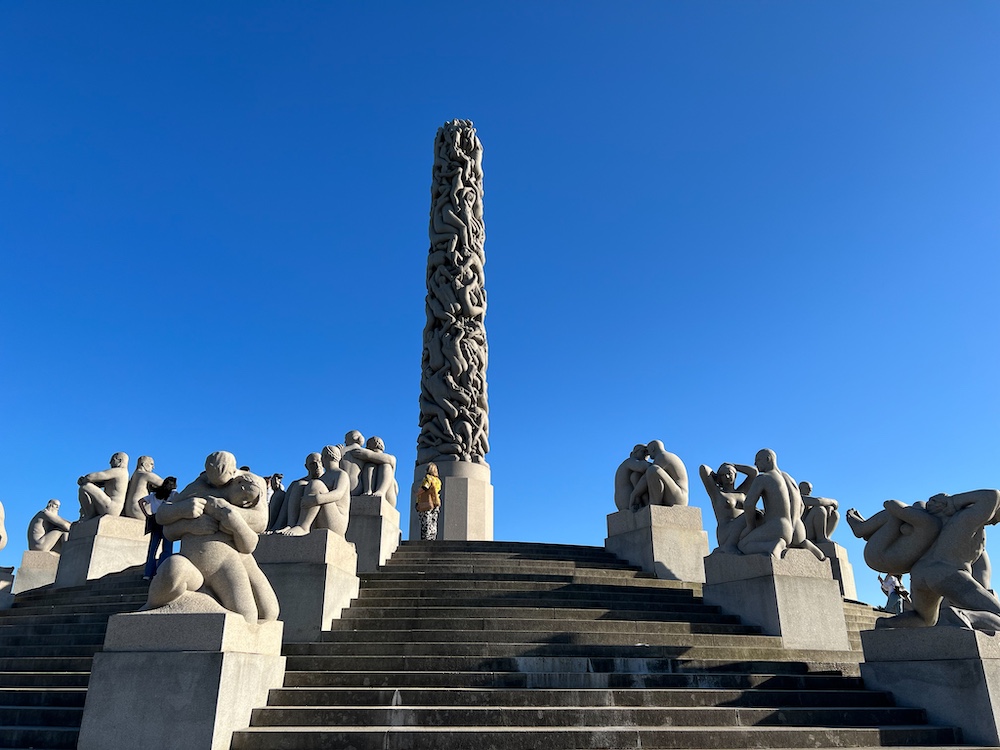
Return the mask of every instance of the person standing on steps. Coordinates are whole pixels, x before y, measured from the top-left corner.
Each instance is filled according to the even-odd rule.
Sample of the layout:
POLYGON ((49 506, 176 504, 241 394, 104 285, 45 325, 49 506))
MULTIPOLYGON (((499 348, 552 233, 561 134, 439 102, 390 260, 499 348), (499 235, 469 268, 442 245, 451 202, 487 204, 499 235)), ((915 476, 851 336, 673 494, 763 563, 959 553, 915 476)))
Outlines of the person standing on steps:
POLYGON ((160 564, 173 554, 173 542, 164 538, 163 527, 156 519, 156 511, 165 503, 169 503, 177 494, 177 478, 172 476, 164 479, 161 485, 156 490, 139 501, 139 505, 146 517, 146 530, 150 535, 150 539, 143 580, 151 580, 160 564), (160 552, 158 559, 156 554, 160 552))
POLYGON ((417 493, 416 507, 420 520, 420 540, 437 540, 437 525, 441 502, 440 493, 442 484, 438 474, 438 468, 434 462, 427 465, 427 471, 417 493))

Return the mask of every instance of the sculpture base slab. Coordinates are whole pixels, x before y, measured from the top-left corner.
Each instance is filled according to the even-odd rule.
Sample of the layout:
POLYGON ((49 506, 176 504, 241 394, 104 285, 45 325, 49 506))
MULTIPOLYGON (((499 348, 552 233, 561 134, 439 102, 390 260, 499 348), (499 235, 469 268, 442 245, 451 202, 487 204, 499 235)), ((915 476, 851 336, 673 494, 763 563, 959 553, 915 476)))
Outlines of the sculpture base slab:
POLYGON ((939 626, 924 628, 881 629, 861 632, 865 660, 861 665, 861 672, 866 688, 891 691, 898 705, 925 709, 930 723, 961 727, 965 743, 986 746, 1000 746, 1000 639, 982 632, 953 627, 939 626))
POLYGON ((703 600, 742 618, 744 622, 761 627, 765 634, 781 636, 784 647, 799 649, 850 650, 839 583, 833 580, 829 561, 819 561, 807 550, 789 549, 781 560, 767 555, 738 555, 715 552, 704 559, 706 581, 703 587, 703 600))
POLYGON ((68 540, 63 543, 54 588, 60 588, 85 585, 89 581, 145 563, 148 547, 148 537, 145 533, 145 521, 119 516, 100 516, 93 519, 74 523, 71 527, 68 540))
POLYGON ((361 495, 351 498, 349 521, 345 539, 355 545, 357 557, 357 572, 372 572, 385 563, 398 547, 401 539, 401 532, 399 524, 400 512, 381 497, 361 495))
MULTIPOLYGON (((436 462, 442 483, 441 496, 442 504, 438 522, 438 540, 467 540, 492 541, 494 537, 494 492, 489 465, 458 461, 448 462, 436 462)), ((410 495, 411 509, 409 528, 409 540, 420 540, 420 525, 419 516, 413 508, 417 491, 426 473, 426 464, 416 466, 413 488, 410 495)))
POLYGON ((705 581, 704 559, 708 554, 708 534, 702 529, 701 508, 687 506, 647 506, 634 513, 628 510, 616 512, 607 516, 608 535, 604 545, 607 550, 662 579, 701 583, 705 581))
POLYGON ((270 582, 279 600, 281 619, 284 623, 284 640, 288 642, 319 641, 321 631, 330 631, 332 623, 359 593, 358 558, 354 545, 328 529, 317 529, 302 537, 291 537, 275 534, 261 536, 254 557, 270 582))
POLYGON ((268 690, 282 686, 285 660, 280 654, 282 624, 278 622, 249 625, 241 616, 231 613, 193 614, 159 614, 152 612, 115 615, 110 618, 103 650, 94 657, 78 746, 79 750, 149 750, 155 748, 186 750, 229 750, 233 731, 249 726, 252 709, 266 705, 268 690))
POLYGON ((27 550, 23 553, 20 567, 17 571, 11 593, 17 594, 52 584, 55 580, 60 558, 59 554, 48 552, 27 550))
POLYGON ((853 569, 848 558, 847 550, 835 542, 817 543, 817 545, 830 560, 833 576, 840 586, 842 598, 858 601, 853 569))
POLYGON ((15 580, 13 567, 0 567, 0 610, 11 608, 14 602, 14 595, 12 588, 15 580))

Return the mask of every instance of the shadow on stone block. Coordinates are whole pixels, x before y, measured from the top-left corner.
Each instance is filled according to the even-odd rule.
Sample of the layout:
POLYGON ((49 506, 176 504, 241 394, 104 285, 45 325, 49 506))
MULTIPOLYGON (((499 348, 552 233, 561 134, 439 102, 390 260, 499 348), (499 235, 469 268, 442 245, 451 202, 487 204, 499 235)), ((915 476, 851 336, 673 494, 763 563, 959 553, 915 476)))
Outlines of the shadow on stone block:
POLYGON ((254 557, 271 584, 279 600, 280 618, 284 623, 284 640, 288 642, 318 640, 322 631, 330 630, 332 623, 359 593, 358 560, 354 545, 330 530, 317 529, 302 537, 291 537, 275 534, 261 536, 254 557))
POLYGON ((845 650, 850 648, 839 583, 833 579, 829 560, 820 562, 807 550, 789 549, 783 559, 776 559, 768 555, 738 555, 715 552, 705 558, 705 583, 702 594, 706 603, 715 605, 730 613, 738 615, 744 622, 761 627, 765 634, 781 636, 784 647, 798 649, 845 650))
POLYGON ((706 581, 703 561, 708 552, 708 534, 702 529, 701 509, 689 506, 647 506, 634 513, 628 510, 616 512, 607 516, 608 536, 605 542, 605 548, 619 557, 662 579, 700 583, 706 581))

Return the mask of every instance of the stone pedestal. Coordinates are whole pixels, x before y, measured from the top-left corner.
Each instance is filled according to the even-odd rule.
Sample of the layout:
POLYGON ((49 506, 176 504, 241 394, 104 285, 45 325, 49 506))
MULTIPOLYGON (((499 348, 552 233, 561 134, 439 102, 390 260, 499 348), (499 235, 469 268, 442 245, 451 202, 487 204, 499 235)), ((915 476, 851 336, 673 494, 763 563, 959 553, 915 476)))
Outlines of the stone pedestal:
POLYGON ((28 550, 23 553, 21 563, 15 578, 12 591, 15 595, 22 592, 31 590, 54 583, 61 555, 52 552, 34 551, 28 550))
POLYGON ((89 581, 145 563, 148 549, 148 537, 145 533, 145 521, 121 516, 100 516, 93 519, 74 523, 71 527, 68 540, 63 543, 54 588, 60 588, 84 585, 89 581))
POLYGON ((13 605, 14 599, 14 594, 12 590, 14 582, 14 567, 0 567, 0 610, 8 609, 13 605))
POLYGON ((114 614, 109 621, 103 649, 94 658, 78 745, 78 750, 229 750, 233 731, 249 726, 252 708, 266 706, 268 690, 282 686, 285 660, 280 654, 282 622, 249 625, 241 616, 231 613, 148 613, 114 614))
POLYGON ((399 511, 382 498, 371 496, 351 497, 350 514, 346 537, 347 541, 355 545, 357 556, 357 572, 374 572, 380 565, 384 564, 399 546, 401 535, 399 523, 400 516, 399 511))
POLYGON ((700 583, 705 581, 704 559, 708 553, 708 536, 702 527, 701 509, 689 506, 647 506, 634 513, 628 510, 616 512, 607 516, 608 537, 605 541, 605 549, 663 579, 700 583))
POLYGON ((738 555, 715 552, 704 559, 706 577, 703 592, 704 601, 742 618, 745 623, 760 626, 765 634, 781 636, 785 648, 803 649, 846 650, 850 649, 839 584, 832 579, 830 561, 819 561, 807 550, 789 549, 783 559, 775 559, 768 555, 738 555))
POLYGON ((835 542, 816 544, 830 560, 833 578, 839 583, 842 597, 853 601, 858 601, 853 569, 849 561, 847 550, 835 542))
POLYGON ((925 708, 930 723, 961 727, 965 743, 984 746, 1000 746, 1000 638, 976 631, 953 627, 940 626, 928 628, 882 629, 861 632, 865 660, 860 667, 866 688, 892 692, 898 705, 925 708))
MULTIPOLYGON (((438 525, 438 540, 469 540, 492 541, 494 537, 493 508, 493 489, 490 469, 487 464, 460 462, 436 462, 442 482, 441 498, 442 502, 438 525)), ((409 540, 420 540, 420 526, 419 517, 414 509, 416 493, 426 473, 426 464, 417 465, 414 475, 414 483, 408 499, 410 505, 409 540)))
POLYGON ((327 529, 317 529, 303 537, 289 537, 275 534, 261 536, 254 557, 270 582, 279 600, 280 618, 284 624, 284 639, 288 642, 318 641, 322 630, 330 630, 332 623, 359 593, 358 562, 355 545, 327 529))

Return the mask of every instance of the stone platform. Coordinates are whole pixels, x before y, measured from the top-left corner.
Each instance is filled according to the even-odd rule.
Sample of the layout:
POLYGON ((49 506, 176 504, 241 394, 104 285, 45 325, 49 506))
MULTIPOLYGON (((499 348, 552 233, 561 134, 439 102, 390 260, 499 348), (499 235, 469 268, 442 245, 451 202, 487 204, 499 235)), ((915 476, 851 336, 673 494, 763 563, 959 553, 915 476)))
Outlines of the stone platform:
POLYGON ((83 585, 89 581, 145 563, 148 550, 148 537, 145 533, 145 521, 121 516, 100 516, 89 520, 76 522, 71 527, 68 540, 63 543, 54 586, 60 588, 83 585))
POLYGON ((708 554, 708 535, 703 529, 700 508, 689 506, 646 506, 636 512, 620 511, 607 516, 608 535, 604 548, 621 558, 662 579, 701 583, 705 581, 703 560, 708 554))

